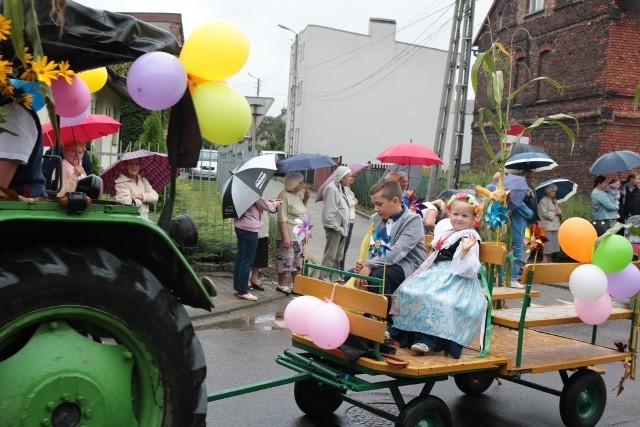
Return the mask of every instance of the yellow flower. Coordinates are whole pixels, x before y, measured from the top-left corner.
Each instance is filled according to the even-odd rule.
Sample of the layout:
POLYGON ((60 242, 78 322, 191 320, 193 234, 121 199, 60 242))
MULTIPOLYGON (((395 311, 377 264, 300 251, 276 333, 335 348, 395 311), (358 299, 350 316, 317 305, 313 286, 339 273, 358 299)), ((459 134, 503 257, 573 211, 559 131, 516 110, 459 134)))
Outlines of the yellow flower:
POLYGON ((47 86, 51 86, 51 80, 57 78, 58 72, 56 69, 57 65, 54 61, 49 62, 47 56, 43 56, 41 57, 36 57, 35 61, 31 61, 31 66, 37 77, 37 80, 42 82, 46 84, 47 86))
POLYGON ((33 94, 29 93, 23 93, 21 97, 21 101, 24 106, 28 109, 31 110, 34 99, 33 94))
POLYGON ((9 61, 4 60, 0 55, 0 83, 2 84, 6 84, 8 76, 12 73, 12 63, 9 61))
POLYGON ((62 61, 59 63, 59 67, 58 76, 64 78, 65 80, 68 84, 72 84, 73 81, 71 77, 76 74, 75 73, 74 71, 70 69, 70 65, 68 61, 62 61))
POLYGON ((20 79, 22 80, 29 81, 33 81, 37 80, 37 76, 36 72, 32 69, 27 69, 20 75, 20 79))
POLYGON ((7 40, 7 35, 8 37, 11 33, 11 25, 12 21, 10 20, 5 19, 4 15, 0 14, 0 40, 7 40))
POLYGON ((27 47, 25 47, 24 58, 25 62, 28 63, 32 61, 33 60, 33 56, 28 50, 30 49, 27 47))
POLYGON ((14 94, 14 86, 10 85, 6 85, 2 90, 2 91, 0 96, 4 97, 5 96, 13 96, 14 94))

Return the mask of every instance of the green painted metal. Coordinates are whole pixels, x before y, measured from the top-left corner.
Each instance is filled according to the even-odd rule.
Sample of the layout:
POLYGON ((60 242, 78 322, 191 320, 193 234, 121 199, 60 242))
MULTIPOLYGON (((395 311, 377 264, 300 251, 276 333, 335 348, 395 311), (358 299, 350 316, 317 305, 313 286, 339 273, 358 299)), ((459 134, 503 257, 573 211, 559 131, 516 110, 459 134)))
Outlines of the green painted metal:
POLYGON ((576 407, 577 413, 579 417, 585 420, 589 420, 597 411, 600 406, 602 401, 602 397, 595 386, 591 385, 582 390, 579 395, 576 403, 576 407))
POLYGON ((521 365, 525 324, 527 308, 530 306, 531 297, 530 295, 534 272, 530 269, 528 272, 525 289, 525 294, 523 299, 520 320, 518 330, 518 335, 517 348, 515 368, 519 368, 521 365))
POLYGON ((78 425, 91 426, 113 425, 126 426, 161 425, 164 415, 164 392, 160 374, 146 345, 120 320, 108 314, 87 307, 59 306, 30 313, 0 328, 0 352, 17 351, 0 363, 0 425, 26 426, 51 425, 54 417, 78 418, 78 425), (91 331, 99 331, 99 337, 111 337, 108 341, 95 342, 91 331))
POLYGON ((311 375, 308 373, 299 373, 287 377, 283 377, 252 384, 220 391, 208 394, 207 397, 208 402, 210 402, 245 394, 266 389, 310 379, 311 375))
POLYGON ((522 379, 517 377, 503 376, 501 374, 500 378, 517 384, 522 385, 550 394, 557 396, 561 396, 561 391, 554 389, 535 383, 528 381, 522 379))
MULTIPOLYGON (((84 230, 76 236, 65 235, 54 241, 60 244, 64 241, 78 244, 87 244, 86 235, 100 236, 108 226, 122 228, 127 225, 129 230, 137 230, 146 242, 153 242, 153 247, 146 251, 140 252, 141 256, 149 257, 151 249, 165 259, 165 264, 171 266, 179 280, 164 281, 159 277, 163 285, 175 291, 171 286, 182 286, 188 291, 183 294, 176 292, 184 303, 198 308, 209 309, 213 307, 213 303, 199 277, 168 235, 158 225, 139 216, 137 208, 106 201, 93 201, 84 212, 76 214, 67 214, 61 204, 53 201, 33 202, 0 201, 0 234, 4 234, 4 230, 30 229, 34 235, 54 235, 56 229, 68 222, 84 230)), ((115 246, 109 249, 116 253, 119 247, 115 246)), ((36 244, 41 244, 47 240, 43 239, 36 244)), ((113 233, 113 229, 106 233, 113 233)), ((142 264, 148 265, 139 259, 142 264)))

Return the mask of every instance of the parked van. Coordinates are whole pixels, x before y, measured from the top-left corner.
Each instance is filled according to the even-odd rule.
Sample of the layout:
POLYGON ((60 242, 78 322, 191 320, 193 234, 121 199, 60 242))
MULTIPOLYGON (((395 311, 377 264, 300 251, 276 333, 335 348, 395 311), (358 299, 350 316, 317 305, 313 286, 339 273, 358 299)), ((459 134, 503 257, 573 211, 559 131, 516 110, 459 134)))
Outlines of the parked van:
MULTIPOLYGON (((273 154, 274 154, 276 159, 276 165, 277 165, 279 161, 287 159, 287 154, 283 151, 275 151, 263 150, 260 155, 273 154)), ((284 176, 285 174, 281 172, 276 172, 275 175, 278 176, 284 176)))
POLYGON ((204 178, 211 179, 217 179, 217 169, 218 151, 209 149, 201 149, 200 156, 196 167, 191 170, 192 177, 204 178))

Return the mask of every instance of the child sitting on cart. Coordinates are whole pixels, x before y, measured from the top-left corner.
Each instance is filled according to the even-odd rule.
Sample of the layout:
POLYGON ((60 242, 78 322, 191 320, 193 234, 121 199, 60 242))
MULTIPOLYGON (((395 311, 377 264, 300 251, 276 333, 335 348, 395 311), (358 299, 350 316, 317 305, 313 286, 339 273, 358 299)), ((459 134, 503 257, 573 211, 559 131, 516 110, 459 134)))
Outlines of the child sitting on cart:
POLYGON ((432 245, 434 251, 416 271, 400 285, 394 295, 391 313, 393 317, 393 326, 389 330, 389 334, 404 348, 410 347, 412 351, 420 355, 442 351, 457 359, 461 356, 463 346, 470 345, 483 322, 486 311, 486 302, 478 275, 480 267, 479 254, 479 241, 480 237, 473 227, 474 221, 479 217, 481 209, 473 195, 465 193, 456 193, 447 204, 450 221, 441 221, 435 229, 432 245))
MULTIPOLYGON (((369 194, 376 211, 369 219, 377 231, 389 238, 385 241, 389 248, 383 253, 368 253, 365 261, 356 261, 354 271, 360 275, 378 278, 385 276, 384 293, 391 295, 404 280, 416 270, 426 258, 426 250, 424 244, 424 232, 421 217, 402 204, 402 193, 400 185, 396 181, 389 179, 385 179, 371 186, 369 194)), ((373 292, 379 292, 379 285, 362 279, 356 279, 356 286, 368 289, 373 292)))

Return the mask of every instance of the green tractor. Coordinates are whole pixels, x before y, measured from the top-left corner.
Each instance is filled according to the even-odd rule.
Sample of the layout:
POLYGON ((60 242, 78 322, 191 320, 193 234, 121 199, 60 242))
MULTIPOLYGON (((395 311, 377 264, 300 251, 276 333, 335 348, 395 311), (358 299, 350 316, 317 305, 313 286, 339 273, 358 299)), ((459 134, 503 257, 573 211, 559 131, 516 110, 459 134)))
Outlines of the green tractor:
MULTIPOLYGON (((0 200, 0 426, 205 426, 207 409, 206 370, 204 353, 183 304, 205 309, 212 308, 211 296, 164 228, 139 217, 135 208, 75 195, 73 204, 53 196, 41 201, 0 200)), ((177 54, 180 48, 172 34, 126 16, 87 8, 67 1, 62 37, 58 26, 51 23, 50 12, 52 2, 38 1, 5 0, 0 7, 17 2, 35 6, 44 53, 51 58, 67 59, 77 71, 134 60, 146 52, 160 50, 177 54)), ((168 140, 170 162, 174 168, 196 165, 201 140, 188 91, 172 112, 168 140)), ((11 57, 11 46, 5 41, 0 44, 0 51, 5 58, 11 57)))

